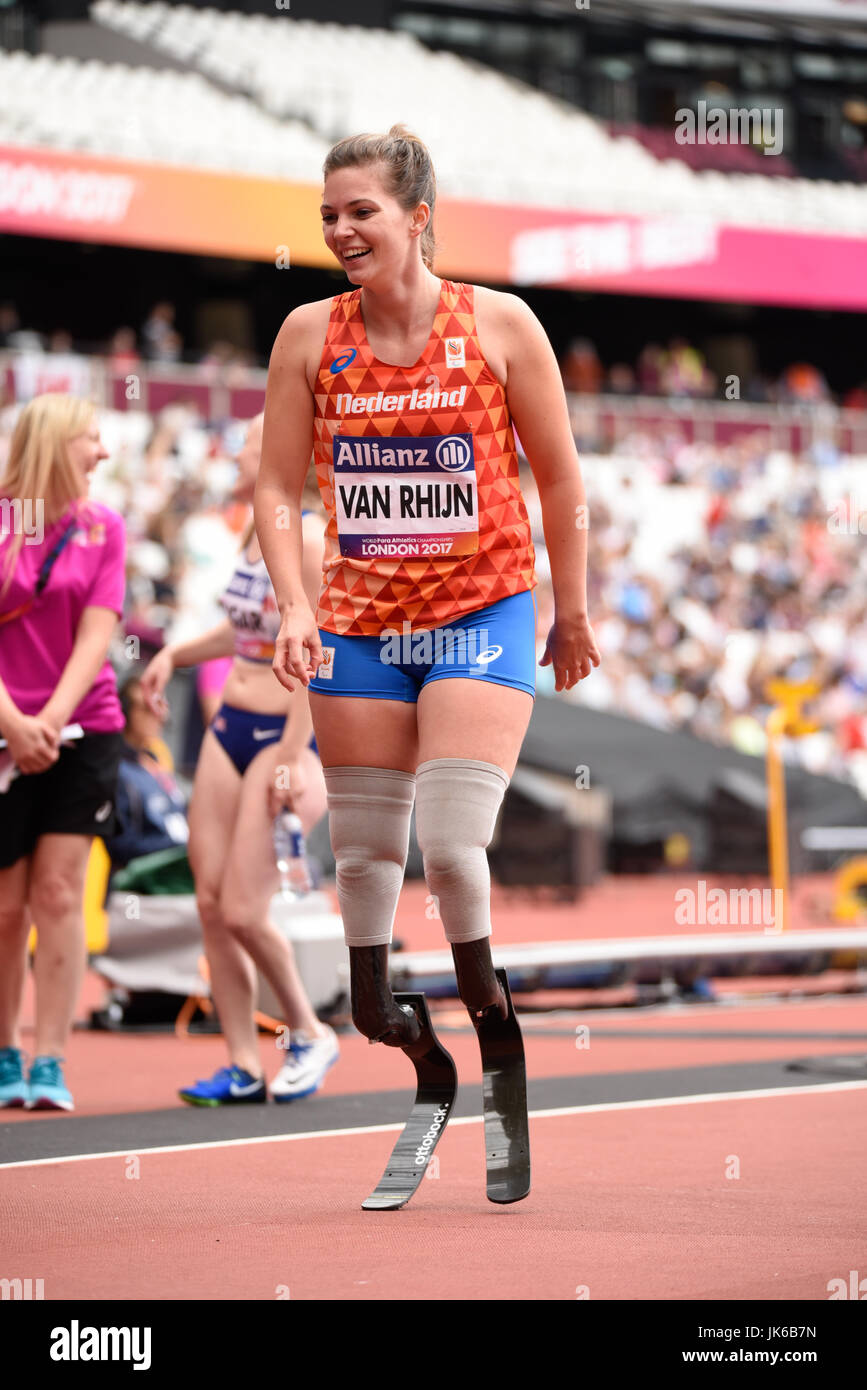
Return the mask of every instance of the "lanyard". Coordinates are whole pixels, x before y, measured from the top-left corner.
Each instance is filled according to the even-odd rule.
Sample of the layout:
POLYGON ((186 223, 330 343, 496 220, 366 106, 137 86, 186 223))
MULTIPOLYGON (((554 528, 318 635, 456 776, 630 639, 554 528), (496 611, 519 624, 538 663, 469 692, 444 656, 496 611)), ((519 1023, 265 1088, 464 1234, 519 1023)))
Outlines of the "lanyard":
POLYGON ((33 607, 36 599, 41 596, 48 583, 54 565, 79 524, 77 517, 72 519, 51 551, 45 558, 40 569, 33 596, 17 607, 5 613, 0 614, 0 626, 4 625, 25 614, 33 607))

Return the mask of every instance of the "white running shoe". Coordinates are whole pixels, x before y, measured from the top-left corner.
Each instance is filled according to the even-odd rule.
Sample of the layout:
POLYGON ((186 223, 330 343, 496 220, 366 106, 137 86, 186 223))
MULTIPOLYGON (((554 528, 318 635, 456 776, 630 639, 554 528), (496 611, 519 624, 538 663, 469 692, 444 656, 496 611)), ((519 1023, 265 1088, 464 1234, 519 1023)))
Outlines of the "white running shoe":
POLYGON ((320 1088, 327 1072, 339 1057, 339 1046, 336 1034, 330 1027, 325 1024, 325 1035, 312 1038, 300 1031, 293 1031, 285 1063, 269 1086, 269 1094, 276 1102, 287 1102, 313 1094, 320 1088))

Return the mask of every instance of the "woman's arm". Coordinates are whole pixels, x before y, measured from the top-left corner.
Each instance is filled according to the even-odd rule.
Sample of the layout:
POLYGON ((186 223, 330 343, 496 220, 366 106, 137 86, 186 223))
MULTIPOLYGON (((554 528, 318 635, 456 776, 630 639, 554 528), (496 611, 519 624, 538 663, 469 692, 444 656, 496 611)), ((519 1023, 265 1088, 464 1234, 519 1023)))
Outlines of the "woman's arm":
POLYGON ((60 731, 68 722, 72 714, 92 686, 106 660, 111 640, 118 622, 118 613, 112 609, 99 606, 88 606, 83 611, 77 627, 74 645, 55 690, 41 711, 41 715, 60 731))
POLYGON ((324 549, 325 523, 324 518, 312 511, 301 520, 303 549, 302 556, 302 582, 306 596, 311 607, 315 612, 322 584, 324 549))
MULTIPOLYGON (((279 743, 275 748, 275 775, 269 790, 269 814, 275 817, 284 805, 296 806, 298 797, 303 795, 307 785, 307 770, 299 761, 304 750, 309 744, 313 726, 307 690, 302 686, 293 693, 285 726, 279 743)), ((315 607, 321 582, 322 562, 324 551, 324 520, 315 513, 302 518, 303 543, 302 572, 303 586, 311 607, 315 607)))
POLYGON ((314 615, 305 589, 302 568, 301 496, 313 449, 314 400, 306 377, 306 361, 317 305, 302 305, 290 313, 277 336, 270 361, 266 395, 262 450, 254 502, 256 533, 274 590, 282 621, 273 668, 282 685, 294 692, 293 677, 306 687, 323 657, 314 615), (303 653, 306 646, 310 658, 305 663, 303 653))
POLYGON ((4 683, 0 677, 0 735, 7 737, 10 728, 24 717, 8 693, 4 683))
POLYGON ((538 487, 546 546, 550 564, 555 607, 555 621, 542 664, 554 663, 557 689, 570 688, 601 662, 588 617, 586 583, 588 515, 586 497, 562 382, 553 349, 538 319, 519 297, 502 293, 498 298, 499 339, 505 350, 507 372, 506 393, 508 406, 538 487))
MULTIPOLYGON (((305 592, 312 608, 317 601, 322 571, 322 560, 324 552, 324 523, 321 517, 312 514, 302 519, 303 541, 302 576, 305 592)), ((294 762, 309 743, 313 728, 308 693, 303 687, 294 692, 280 744, 283 762, 294 762)))
POLYGON ((4 683, 0 678, 0 735, 6 739, 8 752, 21 772, 31 774, 46 770, 59 757, 59 730, 41 716, 33 717, 24 715, 13 701, 4 683))
POLYGON ((201 636, 176 646, 168 645, 159 650, 148 664, 141 678, 141 687, 146 701, 151 709, 161 715, 169 710, 163 694, 176 668, 195 665, 215 658, 232 655, 234 651, 234 631, 228 618, 201 636))
POLYGON ((195 666, 217 658, 233 656, 235 647, 234 629, 228 618, 199 637, 176 645, 171 643, 166 650, 170 653, 174 669, 195 666))

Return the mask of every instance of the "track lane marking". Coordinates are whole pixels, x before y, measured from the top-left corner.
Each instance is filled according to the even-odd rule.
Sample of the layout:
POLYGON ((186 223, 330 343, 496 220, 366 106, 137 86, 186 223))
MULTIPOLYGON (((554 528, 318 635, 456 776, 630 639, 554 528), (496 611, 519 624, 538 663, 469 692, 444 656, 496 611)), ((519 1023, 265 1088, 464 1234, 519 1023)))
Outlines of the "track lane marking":
MULTIPOLYGON (((184 1152, 306 1140, 399 1132, 405 1127, 399 1122, 378 1125, 316 1130, 284 1135, 258 1136, 146 1148, 128 1147, 120 1150, 14 1161, 0 1164, 0 1171, 12 1169, 61 1164, 110 1158, 184 1152)), ((538 1119, 727 1101, 859 1090, 867 1089, 867 1081, 858 1080, 810 1085, 700 1094, 687 1096, 654 1098, 529 1111, 529 1119, 538 1119)), ((449 1121, 450 1127, 483 1123, 482 1114, 454 1118, 449 1121)))

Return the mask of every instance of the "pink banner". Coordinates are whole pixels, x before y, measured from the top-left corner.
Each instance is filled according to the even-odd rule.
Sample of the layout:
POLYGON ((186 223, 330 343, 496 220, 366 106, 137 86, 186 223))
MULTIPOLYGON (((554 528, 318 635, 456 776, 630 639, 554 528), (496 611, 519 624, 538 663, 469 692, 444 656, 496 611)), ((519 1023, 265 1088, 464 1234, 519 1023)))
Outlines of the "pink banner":
POLYGON ((460 275, 517 284, 535 284, 633 294, 856 310, 867 309, 867 239, 719 225, 708 219, 675 216, 641 217, 446 202, 438 211, 438 240, 443 244, 436 268, 451 273, 452 261, 460 260, 460 275))

